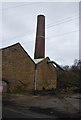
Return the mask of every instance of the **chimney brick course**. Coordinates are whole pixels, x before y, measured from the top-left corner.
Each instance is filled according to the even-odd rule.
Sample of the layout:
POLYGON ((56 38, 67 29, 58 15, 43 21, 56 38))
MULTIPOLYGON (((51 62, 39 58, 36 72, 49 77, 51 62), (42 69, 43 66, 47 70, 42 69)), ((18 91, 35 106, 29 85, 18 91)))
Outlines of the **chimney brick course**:
POLYGON ((38 15, 37 18, 37 25, 36 38, 35 48, 34 59, 45 58, 45 16, 43 15, 38 15))

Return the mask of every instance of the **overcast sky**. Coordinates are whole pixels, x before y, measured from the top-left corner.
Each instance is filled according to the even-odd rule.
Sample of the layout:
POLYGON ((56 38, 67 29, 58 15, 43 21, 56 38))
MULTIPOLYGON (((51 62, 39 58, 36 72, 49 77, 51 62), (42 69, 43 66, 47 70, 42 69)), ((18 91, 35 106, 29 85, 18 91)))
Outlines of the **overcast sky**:
MULTIPOLYGON (((2 43, 1 45, 0 43, 0 48, 8 46, 13 44, 19 42, 31 57, 32 58, 34 58, 34 51, 35 45, 36 31, 37 15, 41 14, 45 15, 45 28, 46 36, 45 43, 46 41, 45 50, 45 54, 46 58, 48 55, 52 61, 53 60, 57 62, 58 64, 63 65, 72 65, 75 59, 79 59, 79 16, 79 3, 77 2, 54 2, 33 2, 29 3, 25 2, 15 2, 11 3, 7 2, 2 4, 2 8, 0 7, 0 17, 2 13, 2 43)), ((0 28, 1 26, 1 20, 0 22, 0 28)))

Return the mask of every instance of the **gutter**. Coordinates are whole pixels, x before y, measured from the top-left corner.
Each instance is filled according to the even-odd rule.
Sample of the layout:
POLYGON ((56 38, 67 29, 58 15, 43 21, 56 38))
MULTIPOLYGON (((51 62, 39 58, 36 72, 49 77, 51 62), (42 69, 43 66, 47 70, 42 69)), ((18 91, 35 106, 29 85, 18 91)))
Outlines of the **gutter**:
POLYGON ((59 66, 56 62, 49 60, 48 59, 47 64, 53 63, 51 64, 54 64, 60 69, 63 71, 65 70, 61 67, 60 68, 60 64, 59 66))

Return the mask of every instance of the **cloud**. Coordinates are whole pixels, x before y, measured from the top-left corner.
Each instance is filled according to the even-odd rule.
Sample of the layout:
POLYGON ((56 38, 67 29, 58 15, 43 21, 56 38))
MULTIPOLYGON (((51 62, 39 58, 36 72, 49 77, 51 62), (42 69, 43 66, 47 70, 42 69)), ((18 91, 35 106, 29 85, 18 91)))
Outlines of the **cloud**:
MULTIPOLYGON (((63 64, 63 65, 67 64, 71 65, 73 60, 77 58, 78 59, 79 40, 78 28, 79 29, 78 15, 79 11, 79 3, 69 3, 71 2, 65 3, 66 2, 61 3, 56 2, 56 3, 49 2, 42 3, 44 2, 36 3, 20 3, 14 2, 16 3, 3 3, 3 10, 2 14, 3 22, 3 32, 2 30, 3 36, 3 42, 2 46, 0 44, 0 47, 3 47, 13 44, 17 42, 21 42, 20 43, 33 59, 34 48, 35 44, 36 28, 37 16, 39 14, 43 14, 45 15, 46 25, 46 55, 47 55, 52 59, 56 60, 59 64, 63 64), (48 25, 52 27, 50 27, 48 29, 48 25), (71 32, 73 32, 72 33, 68 33, 71 32), (76 31, 74 32, 71 31, 76 31), (66 23, 63 23, 64 22, 66 23)), ((1 19, 0 22, 1 23, 1 19)), ((1 28, 1 24, 0 25, 1 28)))

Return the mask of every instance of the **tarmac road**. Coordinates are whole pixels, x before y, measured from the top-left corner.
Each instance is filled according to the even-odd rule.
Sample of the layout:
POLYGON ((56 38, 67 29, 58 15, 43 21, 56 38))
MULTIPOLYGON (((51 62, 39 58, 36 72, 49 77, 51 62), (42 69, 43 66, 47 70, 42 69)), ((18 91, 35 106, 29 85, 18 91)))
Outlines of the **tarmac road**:
POLYGON ((53 117, 39 113, 40 114, 33 112, 32 112, 26 108, 24 108, 20 107, 20 108, 16 106, 17 107, 4 106, 2 109, 2 118, 55 118, 55 120, 56 120, 56 116, 53 116, 53 117))
MULTIPOLYGON (((7 104, 7 106, 4 106, 3 104, 2 111, 2 118, 54 118, 52 119, 57 120, 61 118, 61 117, 70 118, 74 117, 74 113, 72 116, 72 114, 70 115, 60 112, 51 108, 47 108, 35 107, 36 106, 32 107, 28 107, 30 108, 15 105, 14 106, 12 102, 12 106, 11 106, 7 104)), ((77 117, 76 115, 75 117, 77 117)))
POLYGON ((24 113, 14 109, 12 109, 8 107, 3 107, 3 113, 2 114, 3 118, 21 118, 30 117, 28 115, 24 113))
POLYGON ((81 116, 78 114, 79 108, 79 99, 75 98, 75 96, 74 96, 70 98, 71 97, 60 98, 52 96, 34 96, 30 95, 30 96, 19 95, 14 97, 12 97, 8 99, 8 102, 7 99, 4 99, 2 106, 2 114, 3 118, 49 118, 47 119, 52 118, 55 120, 57 120, 61 118, 61 117, 66 118, 77 118, 81 116))

